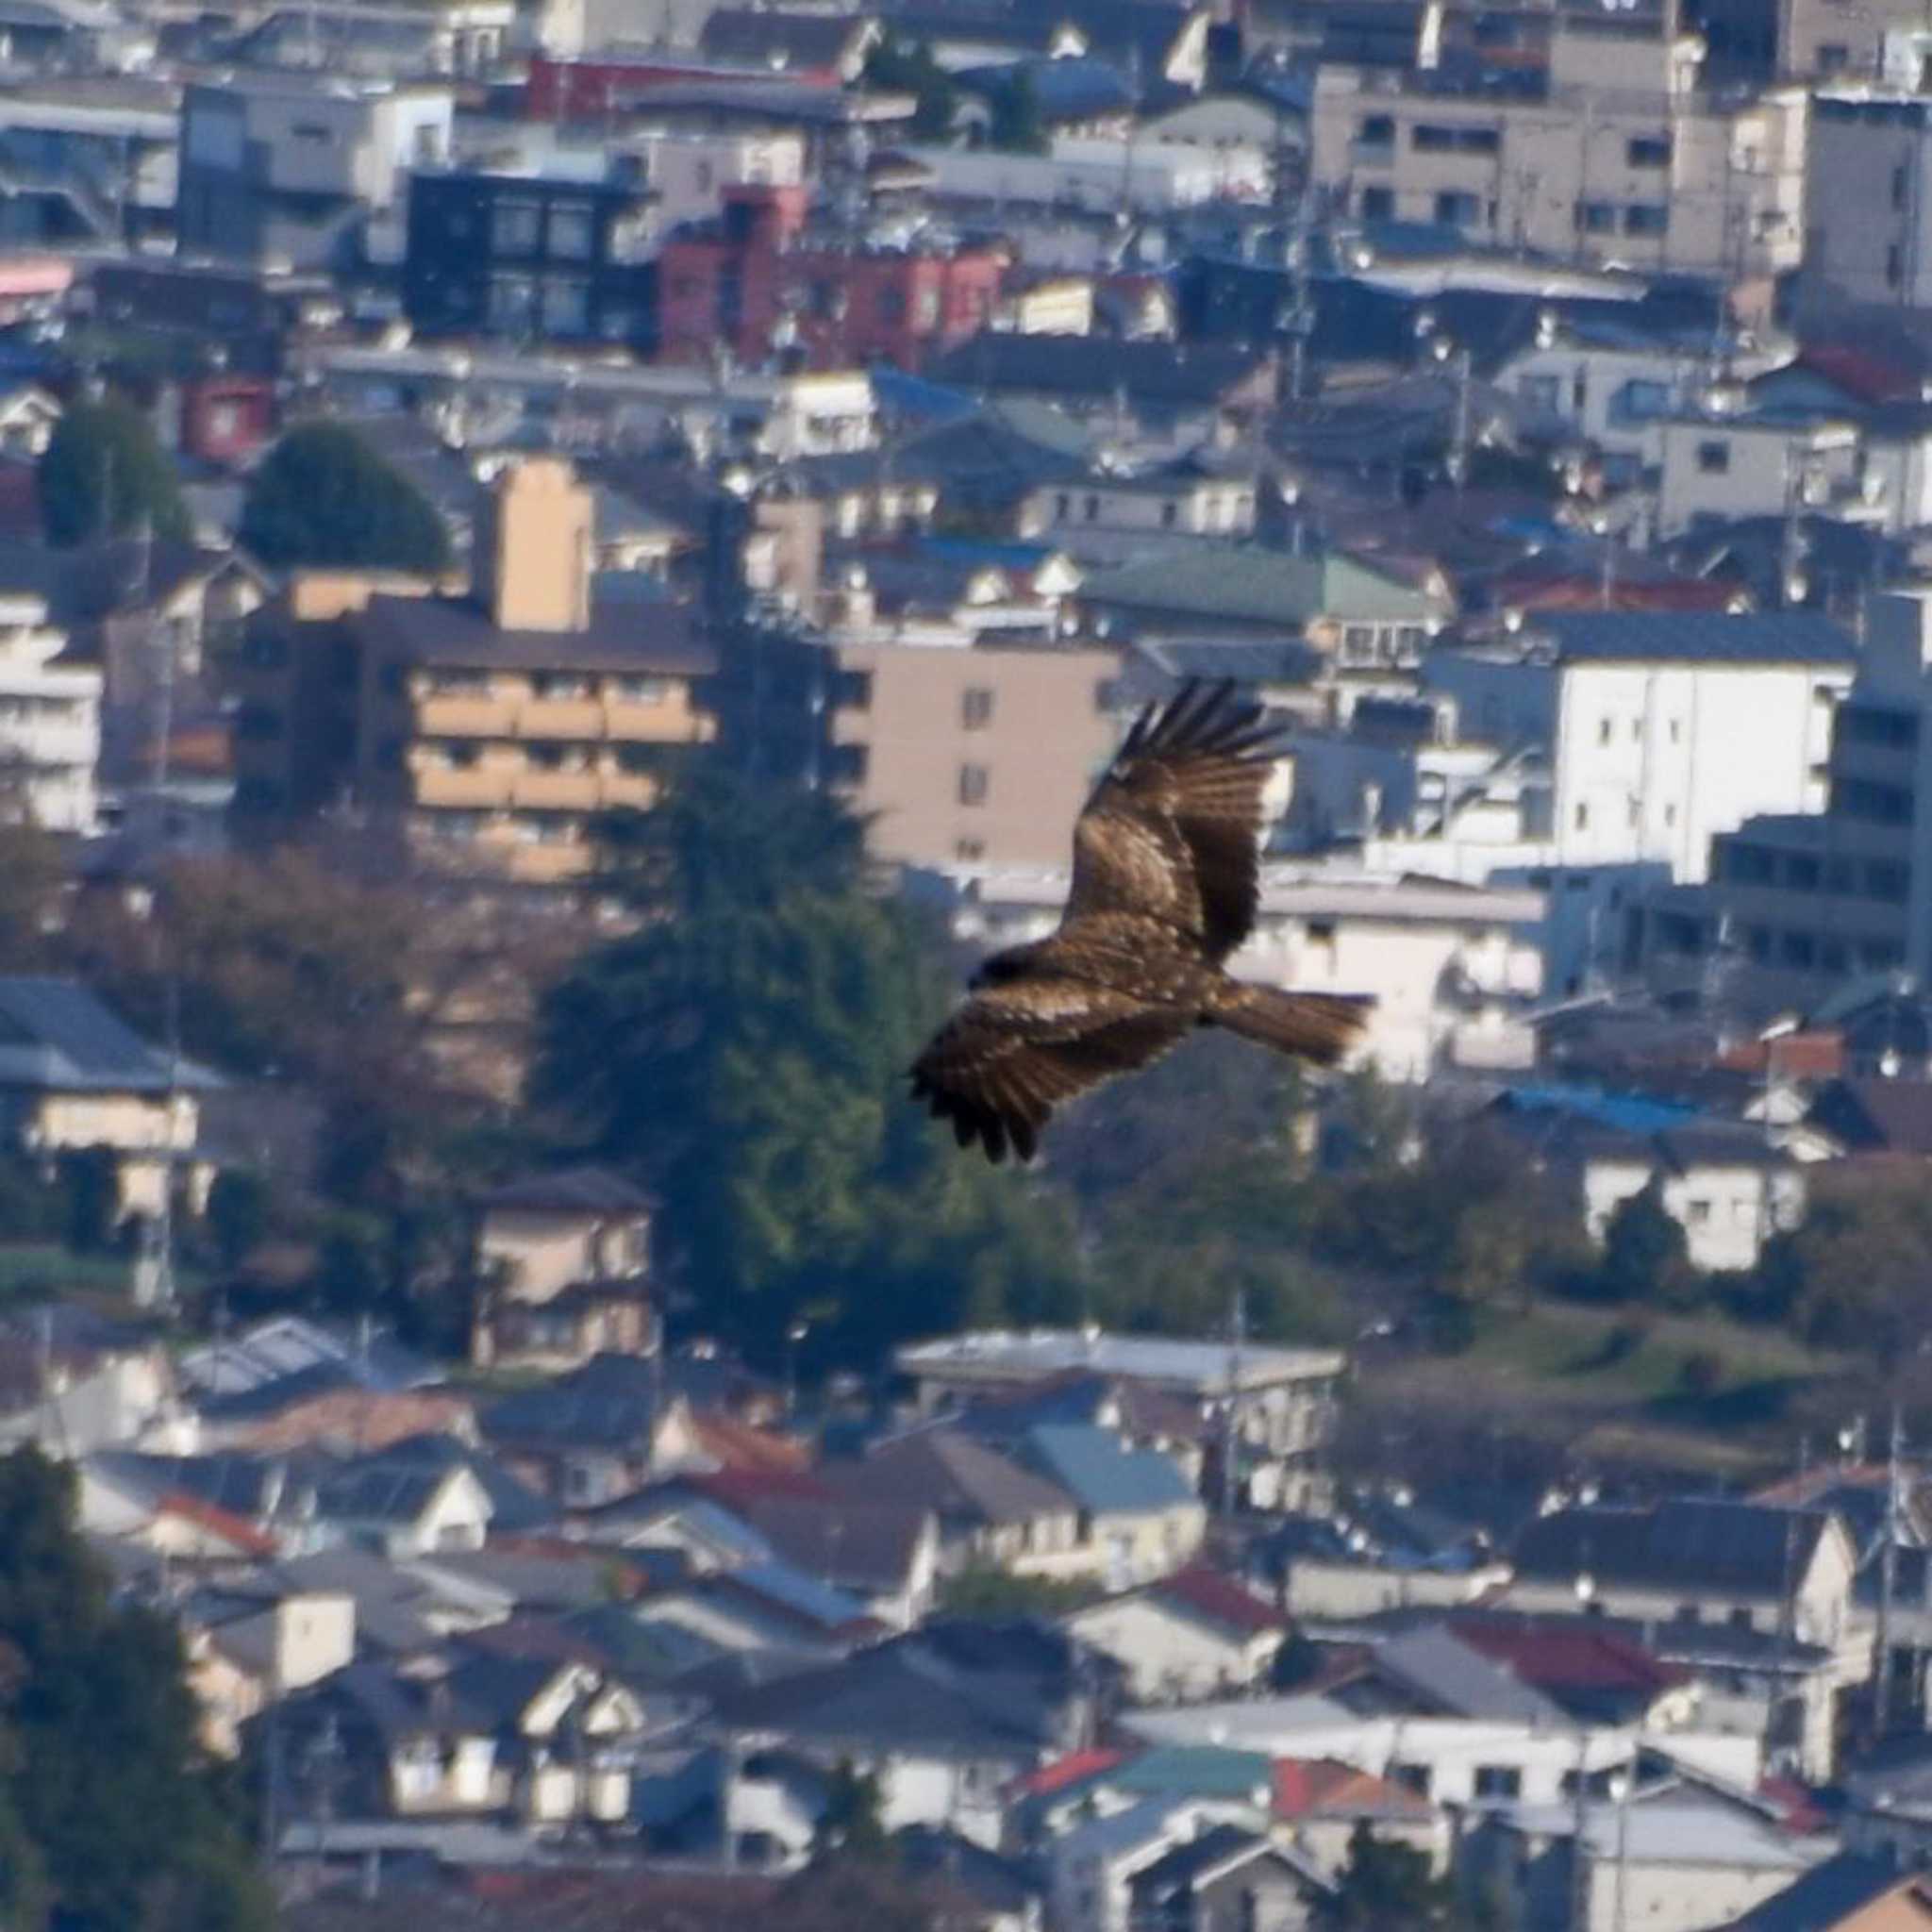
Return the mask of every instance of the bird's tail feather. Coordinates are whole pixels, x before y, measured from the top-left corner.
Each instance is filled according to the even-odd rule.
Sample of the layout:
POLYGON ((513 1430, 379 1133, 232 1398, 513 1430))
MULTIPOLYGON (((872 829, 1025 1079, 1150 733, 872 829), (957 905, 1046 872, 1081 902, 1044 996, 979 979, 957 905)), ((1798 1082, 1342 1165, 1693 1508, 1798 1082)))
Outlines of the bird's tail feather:
POLYGON ((1276 1050, 1325 1066, 1338 1062, 1365 1025, 1372 1002, 1362 998, 1290 991, 1226 979, 1219 987, 1205 1014, 1211 1023, 1276 1050))

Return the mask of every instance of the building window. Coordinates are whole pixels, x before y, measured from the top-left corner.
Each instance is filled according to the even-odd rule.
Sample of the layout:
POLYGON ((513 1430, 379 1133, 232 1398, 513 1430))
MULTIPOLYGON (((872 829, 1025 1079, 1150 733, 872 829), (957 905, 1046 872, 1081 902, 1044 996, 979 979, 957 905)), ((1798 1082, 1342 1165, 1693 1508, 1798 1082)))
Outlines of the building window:
POLYGON ((1395 216, 1395 199, 1393 190, 1385 186, 1363 187, 1359 198, 1359 219, 1371 222, 1391 222, 1395 216))
POLYGON ((941 312, 940 291, 937 286, 922 286, 916 292, 914 300, 913 316, 915 329, 922 333, 929 333, 938 327, 941 312))
POLYGON ((982 729, 991 724, 993 716, 994 693, 991 688, 975 687, 963 691, 961 700, 961 718, 963 727, 968 730, 982 729))
POLYGON ((1616 216, 1614 204, 1601 201, 1579 201, 1575 206, 1574 219, 1576 227, 1581 233, 1614 233, 1616 216))
POLYGON ((907 312, 907 302, 904 291, 897 286, 887 286, 879 291, 876 303, 876 315, 882 323, 896 325, 905 320, 907 312))
POLYGON ((1160 505, 1160 522, 1163 528, 1174 528, 1177 523, 1178 513, 1177 506, 1171 500, 1160 505))
POLYGON ((835 674, 832 683, 831 697, 835 708, 858 712, 870 711, 873 700, 873 675, 871 672, 859 670, 841 670, 835 674))
POLYGON ((863 745, 841 744, 830 748, 828 758, 829 774, 833 782, 843 784, 862 784, 869 774, 869 748, 863 745))
POLYGON ((1817 72, 1822 76, 1835 75, 1844 70, 1849 64, 1850 58, 1849 47, 1843 43, 1823 43, 1817 49, 1817 72))
POLYGON ((1357 142, 1362 148, 1391 148, 1395 140, 1395 123, 1393 117, 1386 114, 1364 116, 1357 125, 1357 142))
POLYGON ((1459 153, 1492 156, 1500 152, 1500 130, 1493 126, 1451 126, 1419 124, 1411 131, 1411 145, 1415 151, 1426 153, 1459 153))
POLYGON ((1575 807, 1574 822, 1575 829, 1579 831, 1588 829, 1590 822, 1590 808, 1587 803, 1580 803, 1575 807))
POLYGON ((1387 1773, 1388 1781, 1402 1790, 1425 1798, 1430 1795, 1432 1781, 1431 1768, 1427 1763, 1393 1762, 1389 1765, 1387 1773))
POLYGON ((1065 492, 1058 492, 1055 502, 1055 515, 1057 521, 1063 522, 1069 519, 1072 506, 1070 493, 1065 492))
POLYGON ((1890 178, 1890 201, 1892 208, 1903 210, 1907 205, 1908 187, 1908 176, 1907 168, 1902 164, 1892 168, 1890 178))
POLYGON ((1672 157, 1672 142, 1668 134, 1660 136, 1631 137, 1626 145, 1626 161, 1631 168, 1660 168, 1669 166, 1672 157))
POLYGON ((1899 243, 1893 242, 1887 246, 1885 275, 1888 286, 1893 289, 1901 287, 1903 280, 1903 254, 1899 243))
POLYGON ((593 223, 591 210, 586 206, 553 205, 549 214, 547 242, 550 256, 559 260, 587 261, 591 258, 593 242, 593 223))
POLYGON ((544 333, 564 337, 577 337, 588 333, 590 295, 589 282, 578 277, 550 279, 543 284, 541 295, 541 320, 544 333))
POLYGON ((1518 1768, 1509 1766, 1479 1765, 1475 1769, 1474 1782, 1474 1796, 1478 1800, 1515 1800, 1521 1793, 1521 1773, 1518 1768))
POLYGON ((975 839, 961 839, 956 841, 956 858, 959 862, 974 863, 983 859, 985 849, 983 841, 975 839))
POLYGON ((1085 498, 1084 511, 1086 522, 1092 523, 1098 520, 1100 509, 1100 500, 1098 496, 1091 494, 1085 498))
POLYGON ((989 774, 985 766, 974 764, 962 764, 959 769, 958 786, 958 802, 963 806, 974 807, 984 805, 987 801, 990 786, 989 774))
POLYGON ((1477 196, 1468 192, 1444 192, 1437 193, 1434 202, 1434 219, 1439 225, 1456 226, 1474 226, 1481 221, 1481 209, 1477 196))
POLYGON ((494 253, 500 255, 532 255, 538 251, 541 210, 540 205, 533 200, 505 199, 495 203, 491 216, 491 245, 494 253))
POLYGON ((1699 442, 1696 449, 1696 466, 1701 475, 1727 475, 1730 468, 1731 447, 1726 440, 1711 440, 1699 442))
POLYGON ((1613 721, 1608 716, 1599 720, 1598 738, 1599 746, 1607 746, 1611 743, 1613 732, 1613 721))
POLYGON ((1668 232, 1669 211, 1666 204, 1632 203, 1625 207, 1624 216, 1624 232, 1627 236, 1661 237, 1668 232))

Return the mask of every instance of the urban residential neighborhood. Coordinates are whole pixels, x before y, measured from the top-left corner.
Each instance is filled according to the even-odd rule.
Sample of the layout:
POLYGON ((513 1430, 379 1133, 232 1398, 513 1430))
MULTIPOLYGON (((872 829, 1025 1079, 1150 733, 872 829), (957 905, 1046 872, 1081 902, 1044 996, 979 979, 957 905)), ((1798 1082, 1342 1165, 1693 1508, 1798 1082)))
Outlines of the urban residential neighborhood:
POLYGON ((1932 1932, 1932 16, 1919 0, 0 0, 0 1932, 1932 1932))

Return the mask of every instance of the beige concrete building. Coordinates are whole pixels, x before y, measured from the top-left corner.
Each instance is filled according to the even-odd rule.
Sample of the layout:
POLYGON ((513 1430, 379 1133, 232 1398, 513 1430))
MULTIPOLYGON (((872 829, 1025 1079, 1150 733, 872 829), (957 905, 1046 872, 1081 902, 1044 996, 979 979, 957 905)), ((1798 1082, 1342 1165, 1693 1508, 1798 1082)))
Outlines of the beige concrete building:
POLYGON ((619 1175, 600 1168, 579 1167, 523 1177, 492 1191, 482 1202, 476 1251, 481 1291, 472 1336, 472 1359, 478 1364, 570 1370, 600 1353, 650 1354, 660 1345, 657 1316, 647 1291, 653 1199, 619 1175))
POLYGON ((1310 176, 1358 219, 1434 222, 1461 229, 1471 240, 1642 269, 1724 275, 1736 281, 1761 282, 1798 264, 1803 246, 1806 95, 1794 87, 1741 103, 1699 93, 1700 42, 1660 33, 1651 19, 1611 16, 1564 23, 1552 34, 1547 73, 1524 75, 1520 88, 1458 89, 1438 71, 1326 64, 1317 76, 1309 120, 1310 176))
POLYGON ((831 780, 856 811, 872 819, 870 841, 874 855, 896 863, 936 868, 985 863, 1025 867, 1065 864, 1072 824, 1120 736, 1119 651, 1089 645, 924 645, 890 643, 836 645, 838 707, 832 719, 831 780))
POLYGON ((648 808, 658 797, 667 763, 680 748, 709 742, 716 726, 699 689, 716 665, 681 608, 646 601, 600 602, 591 596, 590 494, 562 461, 534 458, 505 471, 479 535, 477 582, 473 597, 374 594, 354 621, 358 676, 353 786, 362 803, 397 820, 413 849, 458 872, 480 872, 533 884, 580 876, 593 861, 589 827, 596 814, 618 808, 648 808))

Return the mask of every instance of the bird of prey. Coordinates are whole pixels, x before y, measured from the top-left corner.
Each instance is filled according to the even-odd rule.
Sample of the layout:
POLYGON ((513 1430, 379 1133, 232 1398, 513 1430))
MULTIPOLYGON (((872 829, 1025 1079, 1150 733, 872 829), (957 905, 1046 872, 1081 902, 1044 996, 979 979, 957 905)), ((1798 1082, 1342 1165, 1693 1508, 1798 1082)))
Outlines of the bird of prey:
POLYGON ((950 1123, 962 1148, 978 1141, 995 1163, 1010 1149, 1027 1160, 1055 1108, 1110 1077, 1158 1061, 1198 1025, 1216 1025, 1316 1064, 1337 1061, 1365 1021, 1362 1002, 1241 983, 1223 968, 1252 930, 1258 900, 1258 846, 1272 736, 1258 706, 1237 696, 1233 682, 1189 680, 1166 705, 1149 705, 1137 719, 1075 823, 1071 891, 1058 928, 1044 940, 991 955, 970 980, 970 993, 911 1068, 912 1097, 950 1123))

